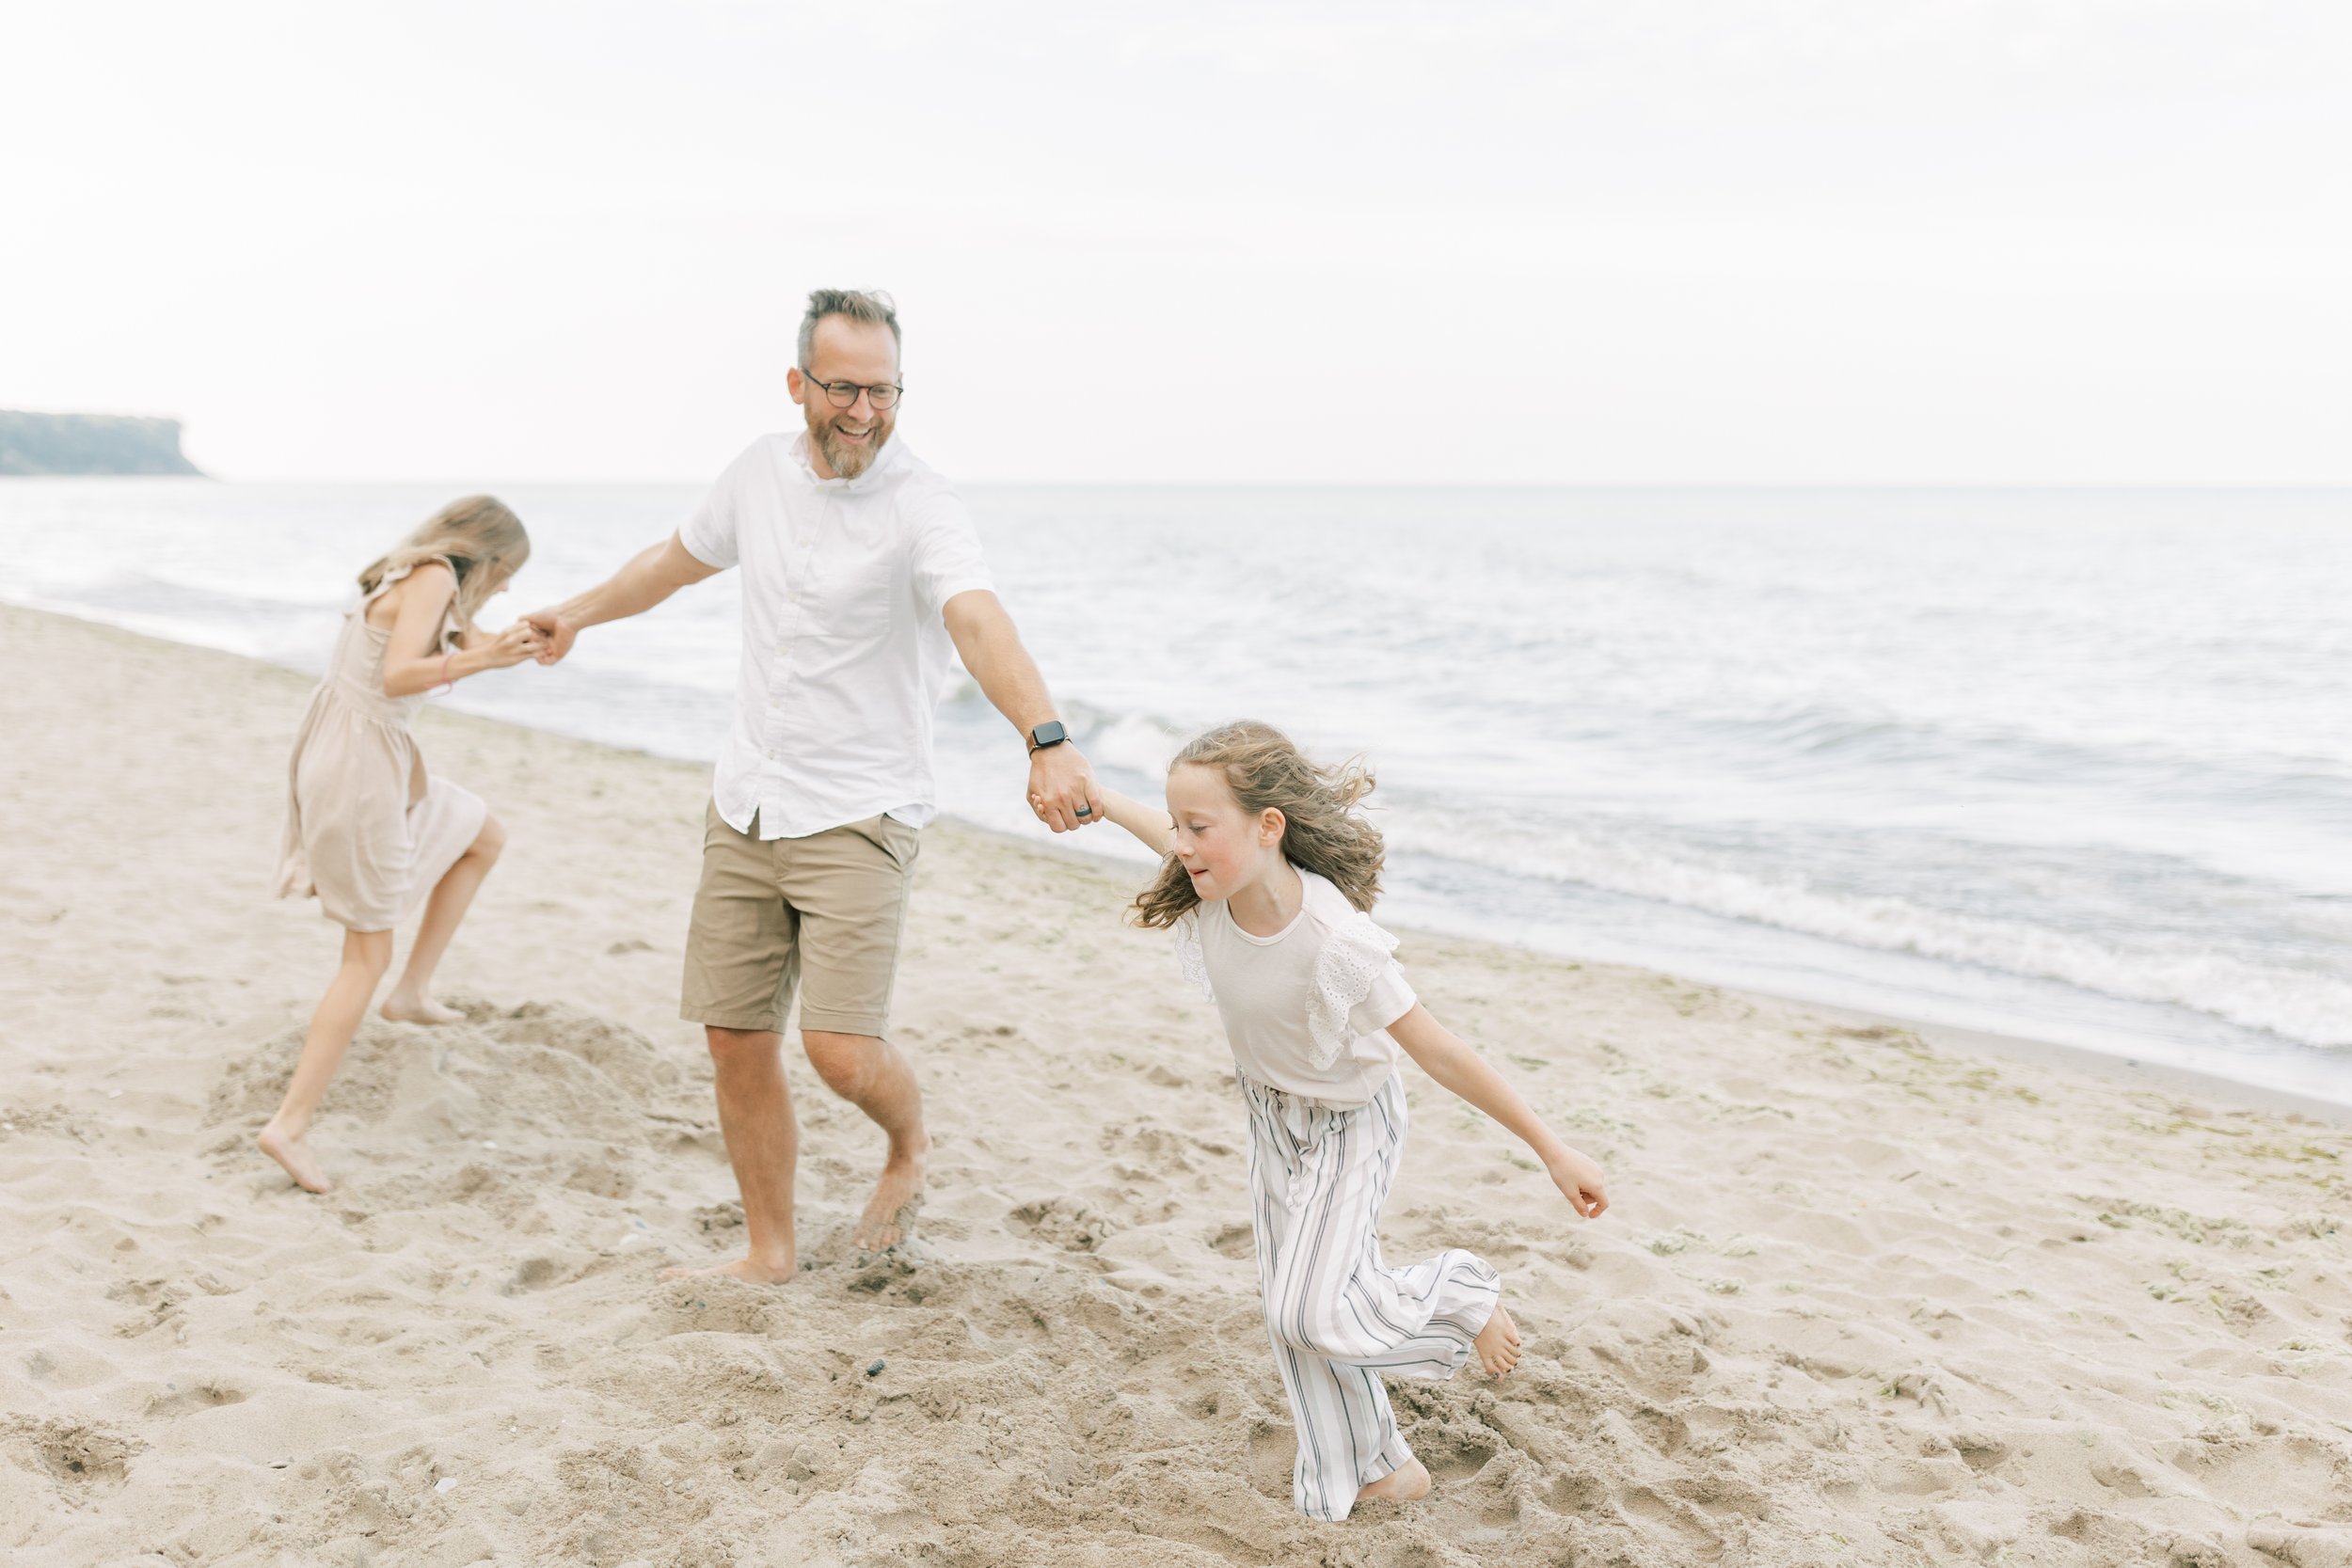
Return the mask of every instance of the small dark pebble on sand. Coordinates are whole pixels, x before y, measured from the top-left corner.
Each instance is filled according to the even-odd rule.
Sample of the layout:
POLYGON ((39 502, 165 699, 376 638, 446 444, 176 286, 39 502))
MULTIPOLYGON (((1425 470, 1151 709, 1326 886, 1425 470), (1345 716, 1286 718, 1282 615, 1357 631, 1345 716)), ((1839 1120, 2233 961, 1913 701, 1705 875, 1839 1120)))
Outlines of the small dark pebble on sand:
POLYGON ((876 1359, 866 1368, 866 1375, 870 1378, 879 1375, 885 1368, 886 1362, 882 1359, 876 1359))

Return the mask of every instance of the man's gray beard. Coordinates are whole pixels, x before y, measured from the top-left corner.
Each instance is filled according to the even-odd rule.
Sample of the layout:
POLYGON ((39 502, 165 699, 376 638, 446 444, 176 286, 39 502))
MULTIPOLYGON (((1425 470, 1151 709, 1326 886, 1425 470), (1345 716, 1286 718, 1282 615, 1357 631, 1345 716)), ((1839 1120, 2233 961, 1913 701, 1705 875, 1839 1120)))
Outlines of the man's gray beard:
POLYGON ((858 477, 870 467, 895 432, 895 427, 886 429, 878 423, 873 430, 878 438, 861 447, 850 446, 841 440, 831 421, 827 420, 814 431, 819 452, 836 476, 845 480, 858 477))

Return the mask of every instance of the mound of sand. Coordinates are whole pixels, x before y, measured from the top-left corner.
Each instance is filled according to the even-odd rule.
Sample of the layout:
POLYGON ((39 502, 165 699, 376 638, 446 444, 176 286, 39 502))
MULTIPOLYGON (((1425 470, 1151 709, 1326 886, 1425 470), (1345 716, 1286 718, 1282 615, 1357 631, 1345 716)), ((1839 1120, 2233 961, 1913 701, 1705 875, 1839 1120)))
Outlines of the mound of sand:
POLYGON ((363 1028, 315 1134, 339 1189, 312 1198, 252 1151, 334 950, 313 913, 261 901, 278 767, 303 690, 276 672, 20 612, 0 610, 0 655, 61 676, 0 687, 0 791, 46 832, 0 864, 0 1554, 24 1564, 1021 1565, 2113 1564, 2352 1564, 2352 1354, 2340 1128, 1927 1046, 1913 1036, 1628 972, 1420 937, 1403 954, 1432 1010, 1492 1052, 1542 1112, 1610 1168, 1616 1209, 1581 1225, 1517 1148, 1423 1080, 1385 1243, 1397 1257, 1468 1243, 1503 1268, 1529 1354, 1510 1379, 1395 1386, 1406 1433, 1438 1480, 1428 1503, 1367 1505, 1344 1527, 1308 1524, 1288 1504, 1292 1436, 1258 1316, 1244 1211, 1241 1118, 1212 1016, 1176 982, 1162 942, 1119 926, 1122 887, 1101 874, 953 827, 928 832, 894 1031, 918 1062, 939 1146, 920 1240, 880 1258, 847 1243, 881 1154, 879 1135, 800 1063, 802 1276, 781 1290, 653 1277, 664 1263, 723 1259, 742 1238, 698 1039, 670 1016, 704 783, 698 771, 486 724, 435 719, 429 754, 497 803, 514 841, 448 967, 463 1024, 363 1028), (133 775, 172 758, 173 811, 132 816, 77 779, 133 775))

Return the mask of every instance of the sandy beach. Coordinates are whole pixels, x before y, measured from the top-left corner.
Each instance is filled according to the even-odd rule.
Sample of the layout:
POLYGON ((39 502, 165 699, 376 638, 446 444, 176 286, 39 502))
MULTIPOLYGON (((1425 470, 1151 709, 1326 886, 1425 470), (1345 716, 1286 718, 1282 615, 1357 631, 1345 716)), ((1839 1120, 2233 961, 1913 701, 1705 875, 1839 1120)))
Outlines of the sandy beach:
POLYGON ((1305 1522, 1289 1506, 1290 1430, 1259 1319, 1245 1217, 1241 1118, 1214 1012, 1179 982, 1164 937, 1122 925, 1123 877, 946 822, 927 832, 893 1027, 921 1070, 937 1148, 920 1241, 882 1259, 848 1246, 881 1139, 789 1054, 803 1132, 801 1277, 786 1289, 654 1278, 666 1262, 721 1259, 741 1237, 698 1031, 674 1017, 707 771, 441 712, 420 724, 432 764, 489 799, 512 841, 442 973, 465 1025, 365 1027, 314 1135, 340 1188, 308 1196, 254 1150, 339 940, 312 907, 265 897, 302 676, 37 612, 0 612, 0 1556, 23 1564, 1056 1565, 2058 1564, 2352 1565, 2352 1357, 2343 1125, 2289 1109, 1924 1040, 1904 1029, 1622 970, 1408 932, 1401 958, 1431 1009, 1504 1065, 1539 1110, 1610 1171, 1613 1211, 1580 1223, 1518 1146, 1413 1074, 1414 1132, 1384 1234, 1392 1258, 1466 1243, 1498 1263, 1531 1353, 1508 1380, 1396 1386, 1406 1435, 1438 1480, 1427 1503, 1366 1505, 1343 1527, 1305 1522))

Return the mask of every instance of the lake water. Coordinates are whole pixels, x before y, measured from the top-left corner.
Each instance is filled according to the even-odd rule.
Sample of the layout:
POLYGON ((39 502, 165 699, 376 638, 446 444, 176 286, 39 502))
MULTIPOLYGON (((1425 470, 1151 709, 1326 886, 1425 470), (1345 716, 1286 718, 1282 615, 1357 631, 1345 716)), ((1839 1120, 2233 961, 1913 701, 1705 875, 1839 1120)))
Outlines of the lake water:
MULTIPOLYGON (((2081 1045, 2352 1101, 2352 497, 2330 492, 1523 491, 1453 489, 975 489, 968 492, 1002 593, 1098 768, 1130 793, 1150 794, 1176 740, 1228 717, 1269 719, 1321 754, 1370 753, 1392 849, 1385 918, 1788 995, 2081 1045)), ((184 481, 14 480, 0 483, 0 596, 304 669, 319 668, 357 568, 455 492, 491 487, 518 508, 534 534, 533 562, 488 622, 581 589, 687 515, 699 486, 259 485, 184 481)), ((484 676, 446 699, 461 708, 672 756, 708 759, 725 730, 736 658, 736 586, 727 574, 636 622, 590 631, 565 665, 484 676)), ((964 682, 939 716, 944 808, 1076 853, 1126 853, 1111 829, 1052 841, 1021 803, 1025 761, 1010 730, 964 682)))

